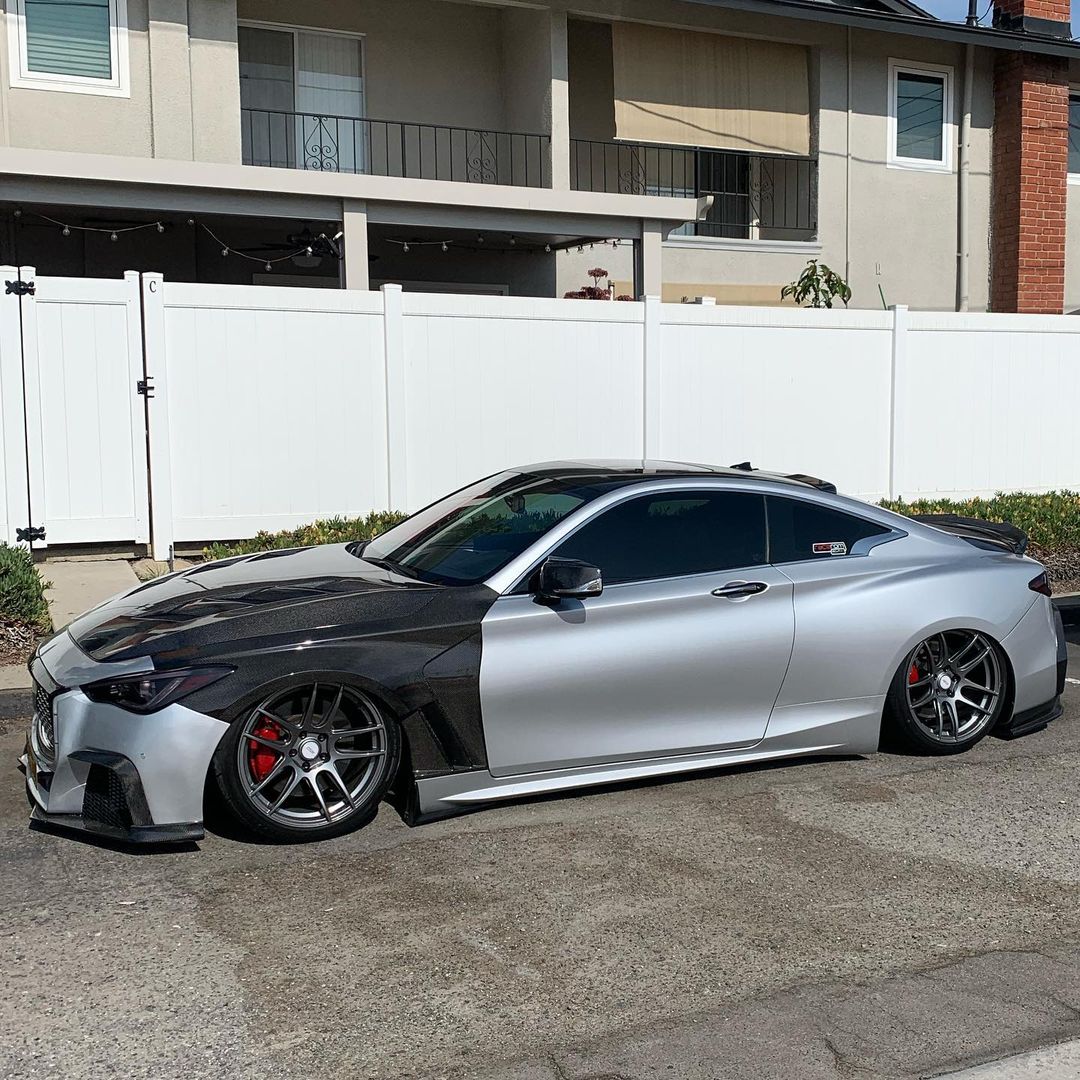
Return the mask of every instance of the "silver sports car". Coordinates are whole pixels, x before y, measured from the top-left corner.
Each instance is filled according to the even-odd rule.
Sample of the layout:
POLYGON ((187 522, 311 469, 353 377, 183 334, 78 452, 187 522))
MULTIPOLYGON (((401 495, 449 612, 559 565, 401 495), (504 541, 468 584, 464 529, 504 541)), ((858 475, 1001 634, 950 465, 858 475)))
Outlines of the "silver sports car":
POLYGON ((370 542, 261 553, 202 565, 148 583, 85 614, 44 644, 34 658, 35 710, 23 763, 34 820, 130 841, 187 841, 203 836, 204 792, 215 789, 239 824, 273 839, 316 839, 366 824, 387 795, 410 824, 533 794, 795 756, 870 754, 884 736, 914 752, 947 754, 966 750, 990 732, 1010 737, 1038 729, 1059 714, 1066 648, 1043 567, 1023 555, 1026 540, 1017 529, 959 518, 911 519, 836 494, 832 485, 803 476, 641 461, 552 463, 500 473, 450 495, 370 542))

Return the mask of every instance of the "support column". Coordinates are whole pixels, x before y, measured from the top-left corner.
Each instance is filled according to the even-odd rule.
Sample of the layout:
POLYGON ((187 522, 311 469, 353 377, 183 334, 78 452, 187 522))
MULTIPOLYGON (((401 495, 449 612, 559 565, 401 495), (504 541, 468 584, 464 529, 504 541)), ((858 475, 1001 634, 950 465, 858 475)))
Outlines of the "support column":
POLYGON ((154 157, 176 160, 192 160, 194 151, 192 109, 192 92, 187 0, 148 0, 148 28, 153 150, 154 157))
POLYGON ((556 190, 570 190, 570 138, 568 41, 567 16, 565 11, 554 11, 551 15, 551 153, 552 187, 556 190))
POLYGON ((647 219, 642 221, 641 238, 635 246, 636 261, 635 274, 635 292, 639 299, 648 296, 662 297, 663 273, 662 267, 663 235, 661 224, 658 220, 647 219))
POLYGON ((344 200, 342 208, 343 248, 344 253, 343 272, 344 287, 351 290, 367 291, 370 287, 369 276, 368 221, 366 203, 354 200, 344 200))

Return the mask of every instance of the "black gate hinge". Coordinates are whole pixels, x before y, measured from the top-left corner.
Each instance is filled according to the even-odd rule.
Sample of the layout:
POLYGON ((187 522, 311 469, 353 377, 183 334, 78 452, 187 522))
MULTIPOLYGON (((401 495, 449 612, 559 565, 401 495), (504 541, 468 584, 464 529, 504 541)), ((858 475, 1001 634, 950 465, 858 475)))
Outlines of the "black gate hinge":
POLYGON ((22 542, 31 543, 45 540, 46 536, 46 531, 44 527, 30 527, 16 529, 16 538, 18 542, 22 542))
POLYGON ((149 376, 137 382, 137 393, 145 396, 149 399, 154 397, 153 376, 149 376))
POLYGON ((32 281, 31 282, 17 281, 5 281, 5 295, 13 294, 19 297, 36 294, 36 283, 32 281))

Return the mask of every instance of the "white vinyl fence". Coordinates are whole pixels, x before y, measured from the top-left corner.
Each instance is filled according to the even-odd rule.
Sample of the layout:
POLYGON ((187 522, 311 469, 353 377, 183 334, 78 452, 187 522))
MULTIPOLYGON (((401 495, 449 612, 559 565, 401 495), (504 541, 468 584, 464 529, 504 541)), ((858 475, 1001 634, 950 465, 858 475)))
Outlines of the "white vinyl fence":
MULTIPOLYGON (((158 275, 128 275, 122 280, 36 279, 34 294, 0 296, 0 533, 13 542, 26 525, 44 527, 48 544, 145 542, 164 558, 174 544, 240 538, 329 516, 362 514, 372 509, 414 510, 475 478, 515 465, 561 458, 657 458, 725 464, 749 459, 759 467, 817 475, 862 498, 979 495, 1001 490, 1080 488, 1080 320, 1062 317, 744 308, 401 293, 394 285, 376 293, 167 283, 158 275), (150 398, 136 389, 147 378, 150 398)), ((0 268, 0 280, 34 281, 32 269, 0 268)))

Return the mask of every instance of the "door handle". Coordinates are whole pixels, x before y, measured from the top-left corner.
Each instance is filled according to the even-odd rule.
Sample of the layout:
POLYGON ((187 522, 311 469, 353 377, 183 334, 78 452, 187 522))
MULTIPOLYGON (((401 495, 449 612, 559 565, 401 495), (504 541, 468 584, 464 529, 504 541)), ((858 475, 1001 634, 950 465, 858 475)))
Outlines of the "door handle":
POLYGON ((769 587, 767 583, 758 581, 734 581, 712 591, 711 595, 731 599, 744 599, 763 592, 769 587))

